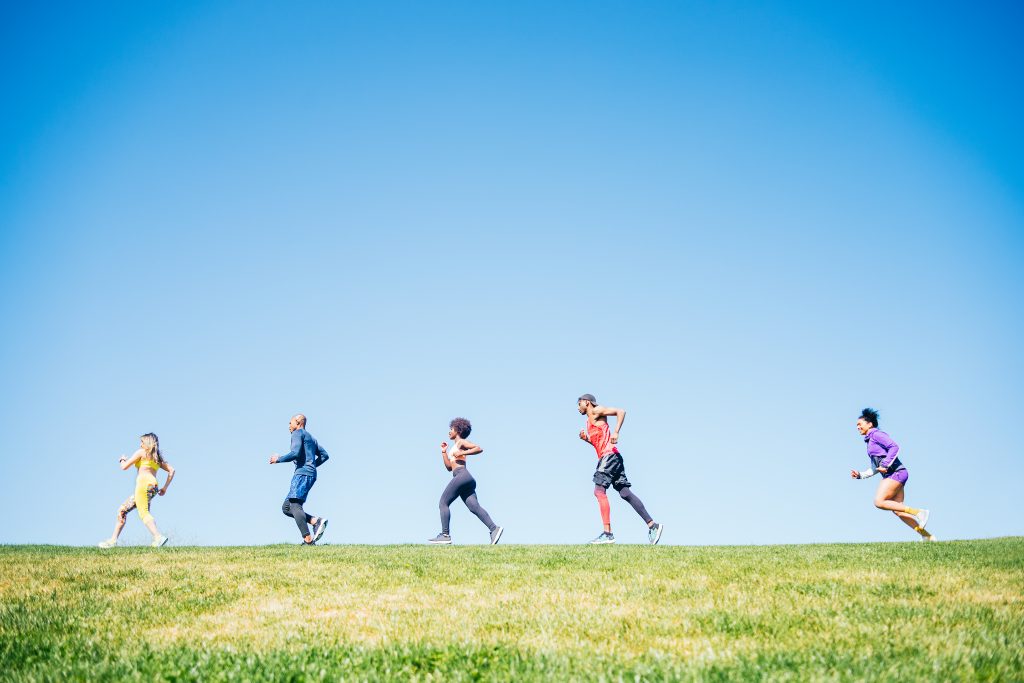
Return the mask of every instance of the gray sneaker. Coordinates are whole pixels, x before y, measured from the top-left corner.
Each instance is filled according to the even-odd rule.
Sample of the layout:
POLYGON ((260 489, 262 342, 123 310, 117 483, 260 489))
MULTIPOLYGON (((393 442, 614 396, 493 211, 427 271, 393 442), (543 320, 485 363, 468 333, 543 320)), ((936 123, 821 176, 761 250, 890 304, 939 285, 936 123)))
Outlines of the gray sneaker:
POLYGON ((602 532, 601 534, 590 542, 590 544, 611 544, 615 543, 615 538, 613 534, 609 532, 602 532))
POLYGON ((657 544, 660 540, 663 530, 663 524, 656 523, 651 527, 649 529, 648 535, 649 539, 649 543, 653 545, 657 544))
POLYGON ((442 545, 448 545, 452 543, 451 535, 444 533, 440 533, 435 537, 427 541, 431 544, 442 545))
POLYGON ((494 530, 490 532, 490 544, 493 545, 497 544, 499 541, 503 532, 503 527, 497 526, 494 530))
POLYGON ((323 535, 326 529, 328 522, 327 518, 320 518, 320 519, 314 528, 312 538, 313 543, 317 543, 323 535))

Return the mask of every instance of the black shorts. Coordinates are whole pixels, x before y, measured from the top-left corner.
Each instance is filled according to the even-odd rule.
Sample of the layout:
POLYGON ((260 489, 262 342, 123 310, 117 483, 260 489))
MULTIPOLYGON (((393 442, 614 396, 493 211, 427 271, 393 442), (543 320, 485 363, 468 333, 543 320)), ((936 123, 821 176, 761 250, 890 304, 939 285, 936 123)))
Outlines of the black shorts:
POLYGON ((626 476, 622 457, 620 453, 614 452, 601 457, 598 462, 597 469, 593 476, 593 481, 596 485, 606 489, 610 486, 618 491, 631 485, 626 476))

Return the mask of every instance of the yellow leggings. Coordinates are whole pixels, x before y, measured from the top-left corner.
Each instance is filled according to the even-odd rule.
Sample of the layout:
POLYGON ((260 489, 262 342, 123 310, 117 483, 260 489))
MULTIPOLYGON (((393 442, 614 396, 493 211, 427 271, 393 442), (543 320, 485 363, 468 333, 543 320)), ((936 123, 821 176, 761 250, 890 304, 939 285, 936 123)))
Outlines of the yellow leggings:
POLYGON ((133 509, 138 508, 138 512, 141 520, 145 523, 153 518, 149 511, 149 505, 150 501, 156 494, 159 488, 158 484, 153 480, 148 478, 138 478, 136 484, 136 489, 134 494, 122 504, 118 511, 118 515, 122 524, 123 524, 128 513, 133 509))

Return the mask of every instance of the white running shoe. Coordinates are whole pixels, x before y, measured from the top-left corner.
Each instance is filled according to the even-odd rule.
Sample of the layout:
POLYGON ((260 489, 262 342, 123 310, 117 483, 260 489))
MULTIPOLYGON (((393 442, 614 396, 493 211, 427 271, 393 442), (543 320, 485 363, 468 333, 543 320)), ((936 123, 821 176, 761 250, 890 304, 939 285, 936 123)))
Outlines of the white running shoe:
POLYGON ((928 542, 936 542, 938 541, 937 537, 933 534, 930 534, 930 535, 922 539, 925 541, 928 542))
POLYGON ((314 528, 312 539, 312 543, 317 543, 322 537, 326 529, 328 522, 327 518, 320 518, 314 528))
POLYGON ((151 542, 151 547, 161 547, 165 545, 168 541, 168 537, 161 535, 154 539, 152 543, 151 542))
POLYGON ((99 548, 108 549, 115 547, 117 543, 116 539, 105 539, 97 544, 99 548))
POLYGON ((922 528, 926 528, 929 518, 931 512, 927 509, 920 509, 917 515, 915 516, 918 521, 919 526, 922 528))

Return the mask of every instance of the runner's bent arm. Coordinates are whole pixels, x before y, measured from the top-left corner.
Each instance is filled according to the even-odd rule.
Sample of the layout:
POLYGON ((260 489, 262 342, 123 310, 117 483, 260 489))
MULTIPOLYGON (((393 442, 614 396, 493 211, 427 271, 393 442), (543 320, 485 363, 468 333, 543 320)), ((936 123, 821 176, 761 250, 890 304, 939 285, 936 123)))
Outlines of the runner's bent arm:
POLYGON ((600 406, 597 411, 598 415, 605 417, 615 416, 617 420, 615 428, 611 435, 611 441, 613 444, 617 443, 619 432, 623 424, 625 418, 626 412, 624 409, 600 406))
POLYGON ((465 456, 479 454, 483 452, 483 449, 477 445, 462 438, 459 442, 459 456, 465 456))
POLYGON ((163 487, 159 492, 161 496, 165 494, 175 474, 175 469, 166 461, 161 462, 161 468, 165 470, 168 474, 167 478, 163 487))
POLYGON ((452 465, 449 460, 448 452, 447 447, 447 442, 442 442, 441 447, 442 462, 447 470, 450 471, 452 470, 452 465))
POLYGON ((120 463, 120 468, 123 470, 127 470, 138 461, 141 459, 144 453, 143 453, 142 449, 139 449, 128 459, 121 458, 120 463))
POLYGON ((285 462, 290 462, 296 460, 303 446, 302 437, 296 432, 292 432, 290 444, 290 452, 282 456, 276 456, 276 460, 272 462, 280 463, 285 462))

